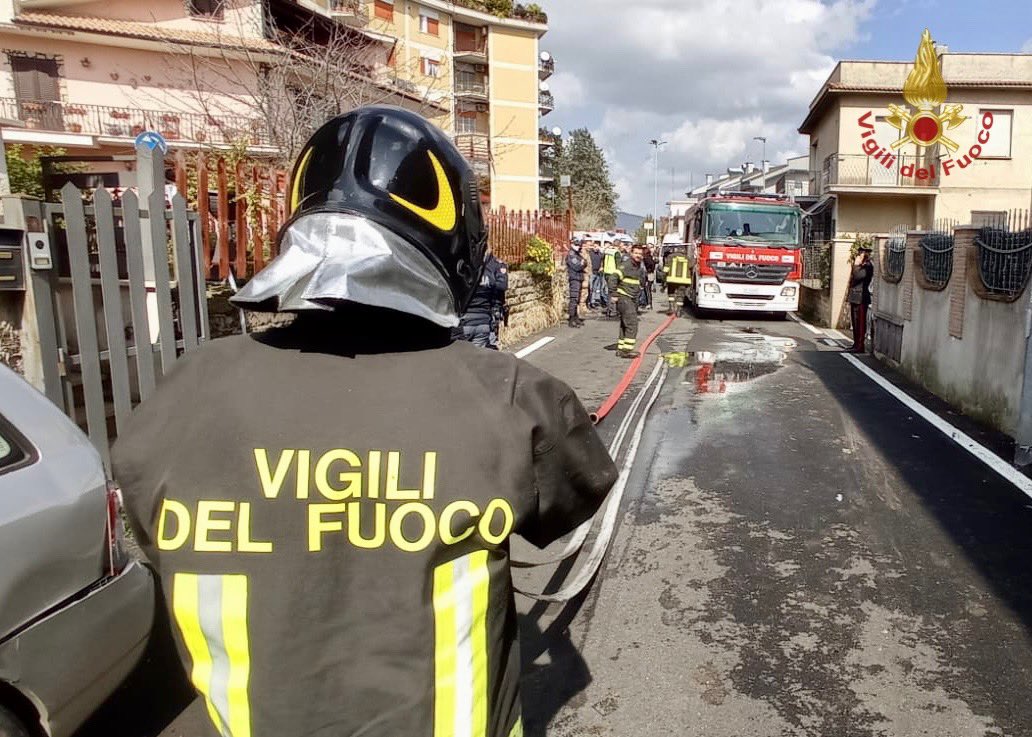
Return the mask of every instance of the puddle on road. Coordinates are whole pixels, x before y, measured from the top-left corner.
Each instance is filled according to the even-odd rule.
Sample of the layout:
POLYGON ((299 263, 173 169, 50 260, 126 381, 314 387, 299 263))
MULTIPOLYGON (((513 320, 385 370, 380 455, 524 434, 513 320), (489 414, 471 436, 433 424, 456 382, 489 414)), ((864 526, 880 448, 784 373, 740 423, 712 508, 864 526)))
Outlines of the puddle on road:
POLYGON ((697 394, 726 394, 734 388, 775 372, 783 367, 788 356, 798 346, 795 340, 746 332, 728 334, 728 340, 717 343, 712 351, 701 351, 666 353, 663 357, 669 367, 685 369, 683 384, 692 386, 697 394))

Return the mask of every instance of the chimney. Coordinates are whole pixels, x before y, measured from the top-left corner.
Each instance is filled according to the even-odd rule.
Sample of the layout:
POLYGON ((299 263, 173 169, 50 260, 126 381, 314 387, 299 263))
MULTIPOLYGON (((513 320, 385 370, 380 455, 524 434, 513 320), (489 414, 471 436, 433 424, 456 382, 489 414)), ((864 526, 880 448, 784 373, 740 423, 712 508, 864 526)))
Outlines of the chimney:
POLYGON ((712 185, 713 181, 713 175, 711 174, 706 174, 706 185, 708 186, 712 185))

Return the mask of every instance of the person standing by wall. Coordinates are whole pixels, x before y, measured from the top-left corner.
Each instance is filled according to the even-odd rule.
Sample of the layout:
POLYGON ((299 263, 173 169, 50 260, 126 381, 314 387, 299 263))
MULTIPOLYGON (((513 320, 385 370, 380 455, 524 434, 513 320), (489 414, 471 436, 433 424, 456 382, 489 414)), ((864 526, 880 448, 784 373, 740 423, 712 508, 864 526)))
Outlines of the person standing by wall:
POLYGON ((568 325, 573 328, 579 328, 585 323, 578 315, 578 307, 587 266, 587 260, 581 255, 581 243, 574 241, 566 257, 566 266, 568 275, 569 293, 569 302, 568 325))
POLYGON ((456 337, 470 342, 477 346, 498 350, 500 325, 505 321, 507 312, 506 297, 508 286, 508 265, 496 258, 488 244, 485 256, 483 270, 479 284, 475 291, 467 309, 461 318, 460 326, 456 337))
POLYGON ((851 275, 848 299, 850 304, 851 320, 853 336, 853 346, 846 352, 855 353, 866 353, 867 314, 871 300, 870 286, 874 276, 874 268, 871 256, 872 248, 868 245, 862 245, 854 261, 851 275))

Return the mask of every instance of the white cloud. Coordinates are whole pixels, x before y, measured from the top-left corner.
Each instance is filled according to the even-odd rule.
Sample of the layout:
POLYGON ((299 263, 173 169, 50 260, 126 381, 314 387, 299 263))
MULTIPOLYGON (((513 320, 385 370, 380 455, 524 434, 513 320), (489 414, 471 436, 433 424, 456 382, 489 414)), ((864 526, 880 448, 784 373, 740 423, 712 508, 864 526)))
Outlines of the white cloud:
POLYGON ((732 2, 703 0, 549 0, 550 31, 541 44, 555 55, 559 71, 552 80, 558 110, 546 122, 569 129, 587 125, 608 154, 621 199, 620 208, 641 213, 652 209, 654 171, 650 139, 660 135, 669 142, 660 159, 660 197, 665 199, 670 190, 670 168, 675 169, 677 192, 687 189, 689 170, 698 184, 706 172, 716 173, 747 160, 760 161, 760 145, 753 137, 766 135, 768 158, 774 160, 774 153, 803 151, 807 148, 795 130, 804 117, 808 104, 834 66, 836 52, 859 38, 862 24, 873 8, 874 0, 742 0, 732 2))

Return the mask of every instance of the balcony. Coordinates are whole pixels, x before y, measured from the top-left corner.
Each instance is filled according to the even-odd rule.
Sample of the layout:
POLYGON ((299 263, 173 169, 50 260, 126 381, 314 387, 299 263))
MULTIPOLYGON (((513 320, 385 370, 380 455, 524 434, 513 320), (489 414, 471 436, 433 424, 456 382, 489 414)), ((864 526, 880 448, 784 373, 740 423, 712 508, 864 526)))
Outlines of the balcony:
POLYGON ((541 115, 545 115, 553 111, 555 106, 554 97, 552 93, 547 91, 541 91, 539 94, 539 107, 541 115))
POLYGON ((265 121, 239 116, 210 116, 202 114, 149 110, 48 101, 19 100, 15 98, 0 98, 0 117, 18 119, 25 123, 26 129, 131 139, 147 130, 159 132, 167 141, 192 142, 228 145, 243 141, 256 146, 271 144, 265 121))
POLYGON ((356 28, 362 28, 368 25, 370 19, 367 11, 361 0, 330 0, 330 8, 331 16, 349 26, 356 28))
POLYGON ((539 59, 538 68, 538 75, 540 80, 546 80, 554 74, 555 68, 555 59, 550 57, 546 59, 539 59))
POLYGON ((456 76, 455 85, 455 97, 476 100, 483 100, 485 103, 488 99, 488 93, 487 80, 481 77, 477 77, 460 73, 456 76))
POLYGON ((472 38, 467 34, 462 34, 456 31, 454 46, 453 57, 456 62, 461 62, 475 64, 487 64, 488 60, 487 47, 486 40, 479 38, 472 38))
POLYGON ((811 173, 811 191, 818 195, 843 190, 881 192, 894 189, 910 192, 921 189, 933 195, 940 182, 940 168, 937 159, 927 155, 898 155, 889 167, 872 157, 862 154, 832 154, 826 158, 822 170, 811 173))
POLYGON ((554 146, 559 142, 560 137, 555 135, 550 131, 544 128, 539 128, 539 145, 543 148, 554 146))
POLYGON ((456 134, 454 139, 457 147, 462 155, 470 162, 475 172, 482 176, 489 176, 491 159, 490 138, 486 132, 476 131, 456 134))

